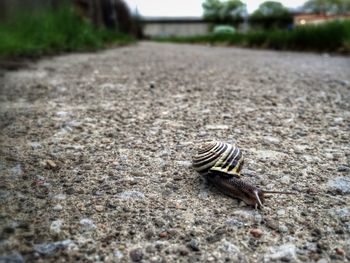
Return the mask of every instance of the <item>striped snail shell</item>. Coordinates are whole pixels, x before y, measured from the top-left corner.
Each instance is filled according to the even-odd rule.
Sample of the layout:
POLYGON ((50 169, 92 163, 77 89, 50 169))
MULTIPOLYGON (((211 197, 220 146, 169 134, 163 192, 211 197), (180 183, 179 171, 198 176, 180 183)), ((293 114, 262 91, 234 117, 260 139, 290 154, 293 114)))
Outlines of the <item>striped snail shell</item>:
POLYGON ((255 206, 257 208, 262 207, 265 200, 265 193, 294 194, 290 192, 270 191, 261 189, 241 179, 243 175, 240 173, 244 163, 243 156, 240 149, 234 145, 221 142, 214 142, 208 142, 200 145, 197 155, 193 156, 193 167, 198 173, 206 178, 224 193, 232 197, 243 200, 246 204, 255 206))

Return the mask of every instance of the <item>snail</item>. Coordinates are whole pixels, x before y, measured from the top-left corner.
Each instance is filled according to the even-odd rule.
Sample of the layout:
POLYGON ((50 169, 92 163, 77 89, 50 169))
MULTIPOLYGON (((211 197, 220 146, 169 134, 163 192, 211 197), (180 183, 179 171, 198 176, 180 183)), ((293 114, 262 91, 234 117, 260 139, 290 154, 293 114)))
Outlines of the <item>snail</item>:
POLYGON ((226 195, 243 200, 246 204, 254 206, 257 208, 262 208, 265 200, 265 194, 296 194, 291 192, 263 190, 241 179, 242 175, 241 172, 244 162, 242 154, 239 148, 233 145, 221 142, 217 142, 213 141, 202 144, 198 150, 197 155, 193 156, 192 164, 194 169, 201 175, 205 177, 208 181, 212 183, 226 195))

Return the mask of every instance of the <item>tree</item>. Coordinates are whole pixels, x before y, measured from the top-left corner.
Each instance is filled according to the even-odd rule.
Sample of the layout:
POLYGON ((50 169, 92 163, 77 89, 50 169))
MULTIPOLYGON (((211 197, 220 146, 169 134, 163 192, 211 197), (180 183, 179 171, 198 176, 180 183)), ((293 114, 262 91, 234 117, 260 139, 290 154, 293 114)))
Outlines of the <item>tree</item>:
POLYGON ((323 14, 345 14, 350 12, 350 1, 348 0, 308 0, 303 6, 305 11, 310 13, 323 14))
POLYGON ((262 28, 281 27, 286 27, 291 24, 293 19, 290 11, 279 2, 273 1, 267 1, 262 3, 257 10, 253 12, 249 19, 250 23, 254 25, 264 27, 262 28))
POLYGON ((239 0, 230 0, 222 2, 219 0, 206 0, 202 5, 204 12, 204 17, 206 20, 218 23, 229 23, 242 21, 244 16, 246 12, 246 6, 239 0))
POLYGON ((126 3, 122 0, 74 0, 75 6, 83 16, 88 17, 97 26, 104 26, 111 29, 117 29, 122 32, 127 33, 132 33, 132 20, 131 13, 126 3))
POLYGON ((253 15, 264 16, 279 16, 288 13, 288 9, 283 6, 280 2, 272 1, 267 1, 263 3, 259 5, 259 7, 253 14, 253 15))

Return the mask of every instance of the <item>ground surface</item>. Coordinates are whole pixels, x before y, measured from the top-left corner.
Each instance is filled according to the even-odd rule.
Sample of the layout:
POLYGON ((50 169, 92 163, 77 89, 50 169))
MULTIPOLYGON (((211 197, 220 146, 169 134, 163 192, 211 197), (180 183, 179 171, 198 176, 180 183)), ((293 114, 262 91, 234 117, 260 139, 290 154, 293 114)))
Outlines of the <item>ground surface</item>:
POLYGON ((1 73, 1 191, 1 225, 0 262, 43 261, 127 262, 131 261, 158 262, 260 262, 280 261, 301 262, 341 262, 350 260, 350 160, 350 59, 318 54, 259 51, 218 47, 142 43, 95 54, 75 54, 46 59, 19 71, 1 73), (300 191, 298 196, 274 196, 266 200, 263 210, 258 211, 222 194, 204 183, 190 166, 196 143, 211 139, 237 143, 245 155, 244 178, 264 188, 300 191))

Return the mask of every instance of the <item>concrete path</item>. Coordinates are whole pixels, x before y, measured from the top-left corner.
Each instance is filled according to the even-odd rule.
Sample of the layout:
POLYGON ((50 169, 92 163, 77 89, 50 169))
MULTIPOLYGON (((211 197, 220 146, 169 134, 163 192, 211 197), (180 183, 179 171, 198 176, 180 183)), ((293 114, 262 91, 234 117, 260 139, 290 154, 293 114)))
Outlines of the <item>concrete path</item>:
POLYGON ((5 72, 0 80, 1 168, 1 229, 0 263, 9 260, 47 262, 69 261, 100 262, 268 262, 272 261, 307 262, 343 262, 350 259, 350 59, 322 54, 264 51, 218 47, 145 43, 95 53, 66 55, 43 60, 17 72, 5 72), (266 200, 264 209, 258 211, 222 194, 204 182, 191 167, 191 157, 196 151, 197 144, 210 139, 234 143, 241 148, 245 158, 244 178, 265 189, 299 191, 297 196, 274 196, 266 200))

